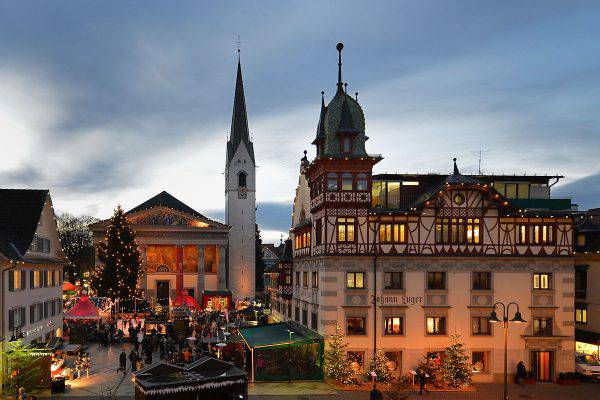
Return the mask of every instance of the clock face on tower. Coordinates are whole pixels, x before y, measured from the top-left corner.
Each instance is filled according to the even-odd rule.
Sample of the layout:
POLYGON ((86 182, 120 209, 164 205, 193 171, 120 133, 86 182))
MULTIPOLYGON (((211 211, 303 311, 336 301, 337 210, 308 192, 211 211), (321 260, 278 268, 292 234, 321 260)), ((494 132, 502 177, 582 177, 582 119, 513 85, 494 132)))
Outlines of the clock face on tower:
POLYGON ((462 205, 464 203, 465 199, 464 195, 462 193, 458 193, 454 195, 453 199, 454 203, 458 205, 462 205))

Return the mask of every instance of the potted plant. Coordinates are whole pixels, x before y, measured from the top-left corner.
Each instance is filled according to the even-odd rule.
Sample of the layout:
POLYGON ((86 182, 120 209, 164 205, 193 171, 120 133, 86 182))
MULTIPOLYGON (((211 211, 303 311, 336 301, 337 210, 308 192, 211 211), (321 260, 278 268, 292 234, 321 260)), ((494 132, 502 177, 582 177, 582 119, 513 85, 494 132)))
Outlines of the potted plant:
POLYGON ((579 386, 580 384, 580 380, 578 376, 575 372, 564 372, 559 374, 557 381, 556 381, 558 385, 565 386, 579 386))

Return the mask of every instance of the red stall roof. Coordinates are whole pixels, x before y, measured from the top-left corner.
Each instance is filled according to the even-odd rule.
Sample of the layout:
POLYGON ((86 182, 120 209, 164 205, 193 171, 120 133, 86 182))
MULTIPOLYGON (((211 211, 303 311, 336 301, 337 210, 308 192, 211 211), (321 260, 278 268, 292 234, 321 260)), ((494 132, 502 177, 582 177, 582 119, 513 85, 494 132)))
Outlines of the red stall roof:
POLYGON ((100 313, 97 307, 92 304, 88 297, 84 295, 79 299, 78 303, 65 313, 64 316, 65 319, 101 319, 100 313))

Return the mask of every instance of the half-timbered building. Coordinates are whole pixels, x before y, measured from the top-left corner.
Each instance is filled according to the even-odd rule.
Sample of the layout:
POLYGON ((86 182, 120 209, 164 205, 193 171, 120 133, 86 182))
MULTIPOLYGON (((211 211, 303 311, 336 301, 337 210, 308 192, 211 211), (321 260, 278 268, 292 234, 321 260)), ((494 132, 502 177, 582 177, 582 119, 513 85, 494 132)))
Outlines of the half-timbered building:
POLYGON ((516 302, 526 324, 511 324, 508 343, 509 371, 514 372, 518 362, 523 361, 539 381, 550 380, 559 372, 574 370, 574 263, 572 245, 573 228, 570 200, 550 198, 550 188, 561 176, 461 175, 455 158, 449 174, 373 174, 373 168, 383 157, 366 153, 365 116, 357 98, 348 94, 342 81, 341 52, 343 46, 339 44, 338 82, 336 94, 326 106, 323 98, 315 141, 316 157, 310 162, 305 154, 301 162, 301 176, 295 198, 292 229, 293 255, 293 298, 282 302, 273 313, 277 318, 294 320, 322 334, 330 333, 338 323, 349 338, 348 352, 357 370, 365 369, 376 348, 385 350, 395 374, 407 374, 423 357, 434 356, 450 344, 452 335, 459 335, 469 350, 476 381, 494 381, 502 376, 503 345, 502 328, 493 326, 488 319, 496 302, 516 302))

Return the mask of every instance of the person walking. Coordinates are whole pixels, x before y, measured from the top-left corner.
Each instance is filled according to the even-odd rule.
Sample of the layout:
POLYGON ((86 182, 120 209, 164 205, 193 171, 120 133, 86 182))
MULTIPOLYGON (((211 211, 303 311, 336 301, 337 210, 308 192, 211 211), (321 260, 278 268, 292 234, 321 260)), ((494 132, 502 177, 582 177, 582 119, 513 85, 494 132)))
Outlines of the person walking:
POLYGON ((117 374, 119 371, 123 371, 123 375, 127 374, 126 373, 126 364, 127 356, 124 348, 123 347, 119 357, 119 367, 117 370, 117 374))
POLYGON ((426 381, 427 375, 423 369, 419 369, 419 370, 416 377, 419 384, 419 395, 422 396, 424 390, 427 394, 431 393, 426 388, 426 381))
POLYGON ((520 386, 524 386, 524 381, 526 374, 526 368, 523 361, 519 361, 517 365, 517 374, 516 372, 517 378, 517 382, 520 386))
POLYGON ((131 372, 136 372, 137 370, 137 361, 139 356, 138 355, 135 349, 132 349, 129 355, 129 358, 131 366, 131 372))

